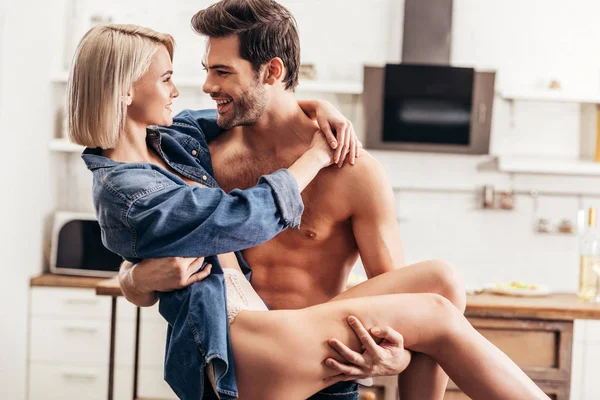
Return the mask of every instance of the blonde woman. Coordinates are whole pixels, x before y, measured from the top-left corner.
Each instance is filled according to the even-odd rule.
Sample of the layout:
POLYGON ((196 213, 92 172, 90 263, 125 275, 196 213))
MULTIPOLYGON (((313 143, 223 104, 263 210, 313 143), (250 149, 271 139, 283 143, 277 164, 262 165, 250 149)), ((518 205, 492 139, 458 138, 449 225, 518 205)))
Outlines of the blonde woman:
MULTIPOLYGON (((133 262, 152 257, 206 257, 213 269, 200 282, 175 292, 161 294, 160 311, 169 324, 165 378, 180 398, 197 400, 202 395, 204 368, 208 368, 209 381, 221 399, 301 400, 342 378, 324 360, 344 360, 327 343, 333 336, 356 352, 362 344, 347 323, 348 317, 355 326, 361 321, 380 340, 429 355, 443 367, 453 381, 472 399, 544 399, 548 398, 512 361, 479 334, 447 299, 435 294, 394 294, 354 298, 352 289, 344 294, 345 299, 295 311, 269 311, 248 281, 250 270, 239 253, 232 253, 267 240, 283 229, 297 226, 303 207, 299 193, 321 169, 333 163, 333 155, 322 135, 316 133, 311 148, 289 168, 262 177, 256 187, 224 193, 210 175, 212 169, 205 141, 219 133, 209 113, 186 111, 172 119, 170 107, 178 92, 172 81, 173 38, 148 29, 129 25, 96 26, 82 39, 74 59, 68 87, 70 139, 88 147, 82 156, 94 176, 93 199, 106 247, 133 262)), ((365 347, 377 347, 375 340, 365 332, 360 339, 365 347)), ((399 373, 411 359, 405 352, 394 369, 399 373)), ((376 289, 380 280, 372 278, 368 285, 376 289)))

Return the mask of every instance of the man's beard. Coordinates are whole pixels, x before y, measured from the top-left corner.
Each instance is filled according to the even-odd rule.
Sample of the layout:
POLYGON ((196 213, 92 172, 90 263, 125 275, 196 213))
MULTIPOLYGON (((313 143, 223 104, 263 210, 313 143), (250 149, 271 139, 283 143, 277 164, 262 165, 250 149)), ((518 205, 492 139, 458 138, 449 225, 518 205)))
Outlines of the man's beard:
POLYGON ((245 126, 254 124, 261 118, 265 111, 267 103, 266 96, 266 89, 257 83, 255 86, 243 91, 239 97, 231 103, 232 105, 231 110, 224 115, 218 114, 217 119, 217 123, 220 128, 227 130, 237 126, 245 126))

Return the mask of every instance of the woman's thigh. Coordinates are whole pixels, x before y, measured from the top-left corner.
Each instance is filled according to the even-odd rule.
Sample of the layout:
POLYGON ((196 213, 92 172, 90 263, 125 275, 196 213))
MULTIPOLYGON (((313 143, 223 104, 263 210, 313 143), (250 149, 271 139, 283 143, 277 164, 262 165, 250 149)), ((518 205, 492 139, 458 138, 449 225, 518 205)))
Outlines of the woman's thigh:
POLYGON ((358 339, 347 323, 347 317, 351 315, 357 316, 367 328, 375 326, 391 326, 404 336, 405 346, 416 351, 422 351, 444 333, 443 313, 459 314, 451 304, 440 296, 429 294, 400 294, 351 299, 327 303, 301 310, 288 310, 261 312, 241 312, 230 328, 240 398, 244 400, 259 398, 263 400, 276 399, 302 400, 335 382, 325 380, 337 374, 322 362, 329 357, 340 358, 328 345, 328 339, 336 337, 357 351, 361 347, 358 339))

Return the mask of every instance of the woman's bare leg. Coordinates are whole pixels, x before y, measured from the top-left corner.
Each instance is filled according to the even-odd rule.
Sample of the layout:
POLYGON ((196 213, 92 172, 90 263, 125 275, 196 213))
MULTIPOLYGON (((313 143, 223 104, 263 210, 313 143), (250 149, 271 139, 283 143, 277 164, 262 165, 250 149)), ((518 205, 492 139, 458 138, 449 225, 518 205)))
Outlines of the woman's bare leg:
POLYGON ((236 371, 241 400, 277 400, 281 399, 302 400, 329 385, 323 380, 337 374, 323 363, 324 359, 337 356, 327 343, 329 338, 336 337, 356 351, 360 346, 358 340, 346 321, 348 316, 356 315, 367 328, 375 326, 390 326, 402 334, 407 348, 429 355, 440 364, 453 380, 467 395, 476 400, 535 399, 548 399, 541 390, 505 355, 478 333, 448 300, 436 294, 400 294, 353 299, 331 302, 302 310, 258 312, 241 312, 230 328, 236 371))
MULTIPOLYGON (((464 286, 454 269, 445 262, 437 260, 429 260, 410 265, 375 277, 348 290, 335 297, 332 301, 377 295, 409 293, 433 293, 438 294, 446 298, 462 313, 466 305, 466 298, 464 286)), ((448 383, 448 376, 434 359, 425 354, 414 352, 409 366, 398 378, 399 393, 402 400, 420 400, 425 399, 442 400, 448 383)))

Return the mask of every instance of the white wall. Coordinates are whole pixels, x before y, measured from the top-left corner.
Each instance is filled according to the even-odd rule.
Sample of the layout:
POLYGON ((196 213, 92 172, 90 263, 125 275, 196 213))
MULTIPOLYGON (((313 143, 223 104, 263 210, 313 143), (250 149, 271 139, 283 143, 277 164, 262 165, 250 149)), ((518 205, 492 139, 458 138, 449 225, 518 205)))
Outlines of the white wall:
MULTIPOLYGON (((1 306, 0 355, 0 398, 24 399, 27 291, 27 277, 43 269, 44 221, 54 209, 91 210, 90 177, 78 156, 48 154, 45 143, 54 135, 55 110, 59 107, 61 86, 50 83, 50 74, 70 60, 70 54, 62 55, 67 30, 73 30, 74 41, 85 31, 85 10, 113 17, 113 22, 136 22, 173 33, 177 41, 175 84, 180 76, 196 76, 201 80, 202 41, 189 28, 189 16, 210 1, 180 0, 173 6, 157 0, 123 2, 94 0, 78 1, 73 25, 65 22, 65 6, 70 1, 50 2, 31 0, 10 3, 0 46, 0 139, 0 182, 7 191, 0 195, 0 236, 3 278, 0 282, 1 306)), ((451 156, 376 152, 397 189, 398 211, 408 261, 437 257, 452 261, 470 284, 512 279, 544 283, 561 290, 575 290, 577 279, 577 240, 574 236, 538 235, 531 228, 536 217, 575 219, 578 208, 600 201, 586 196, 542 197, 519 196, 514 212, 486 211, 479 209, 478 186, 490 183, 501 189, 528 190, 532 189, 579 193, 600 193, 599 178, 509 175, 479 169, 485 157, 451 156)), ((600 1, 588 0, 455 0, 452 60, 455 65, 468 65, 496 70, 498 87, 536 87, 551 79, 559 79, 565 88, 600 90, 600 52, 595 51, 600 28, 595 19, 600 13, 600 1)), ((384 0, 285 0, 300 25, 303 62, 315 62, 319 79, 361 80, 363 64, 399 62, 404 1, 384 0)), ((589 136, 595 122, 594 109, 571 104, 517 103, 512 109, 497 97, 494 112, 492 150, 495 154, 541 154, 573 157, 591 152, 581 146, 580 136, 589 136)), ((600 344, 597 340, 598 324, 578 323, 573 399, 594 399, 600 397, 600 387, 593 378, 600 370, 600 344)), ((354 96, 327 96, 358 121, 361 113, 354 96)), ((203 107, 210 104, 202 94, 183 90, 177 107, 203 107)))
POLYGON ((0 50, 0 105, 0 180, 2 187, 0 191, 0 249, 2 254, 0 288, 0 322, 0 398, 17 400, 25 398, 25 375, 27 332, 26 326, 28 282, 30 276, 41 271, 43 221, 54 207, 49 168, 48 138, 51 133, 52 119, 49 107, 50 95, 48 61, 51 57, 55 40, 53 33, 56 10, 51 2, 37 1, 18 1, 5 5, 5 25, 2 31, 0 50))

